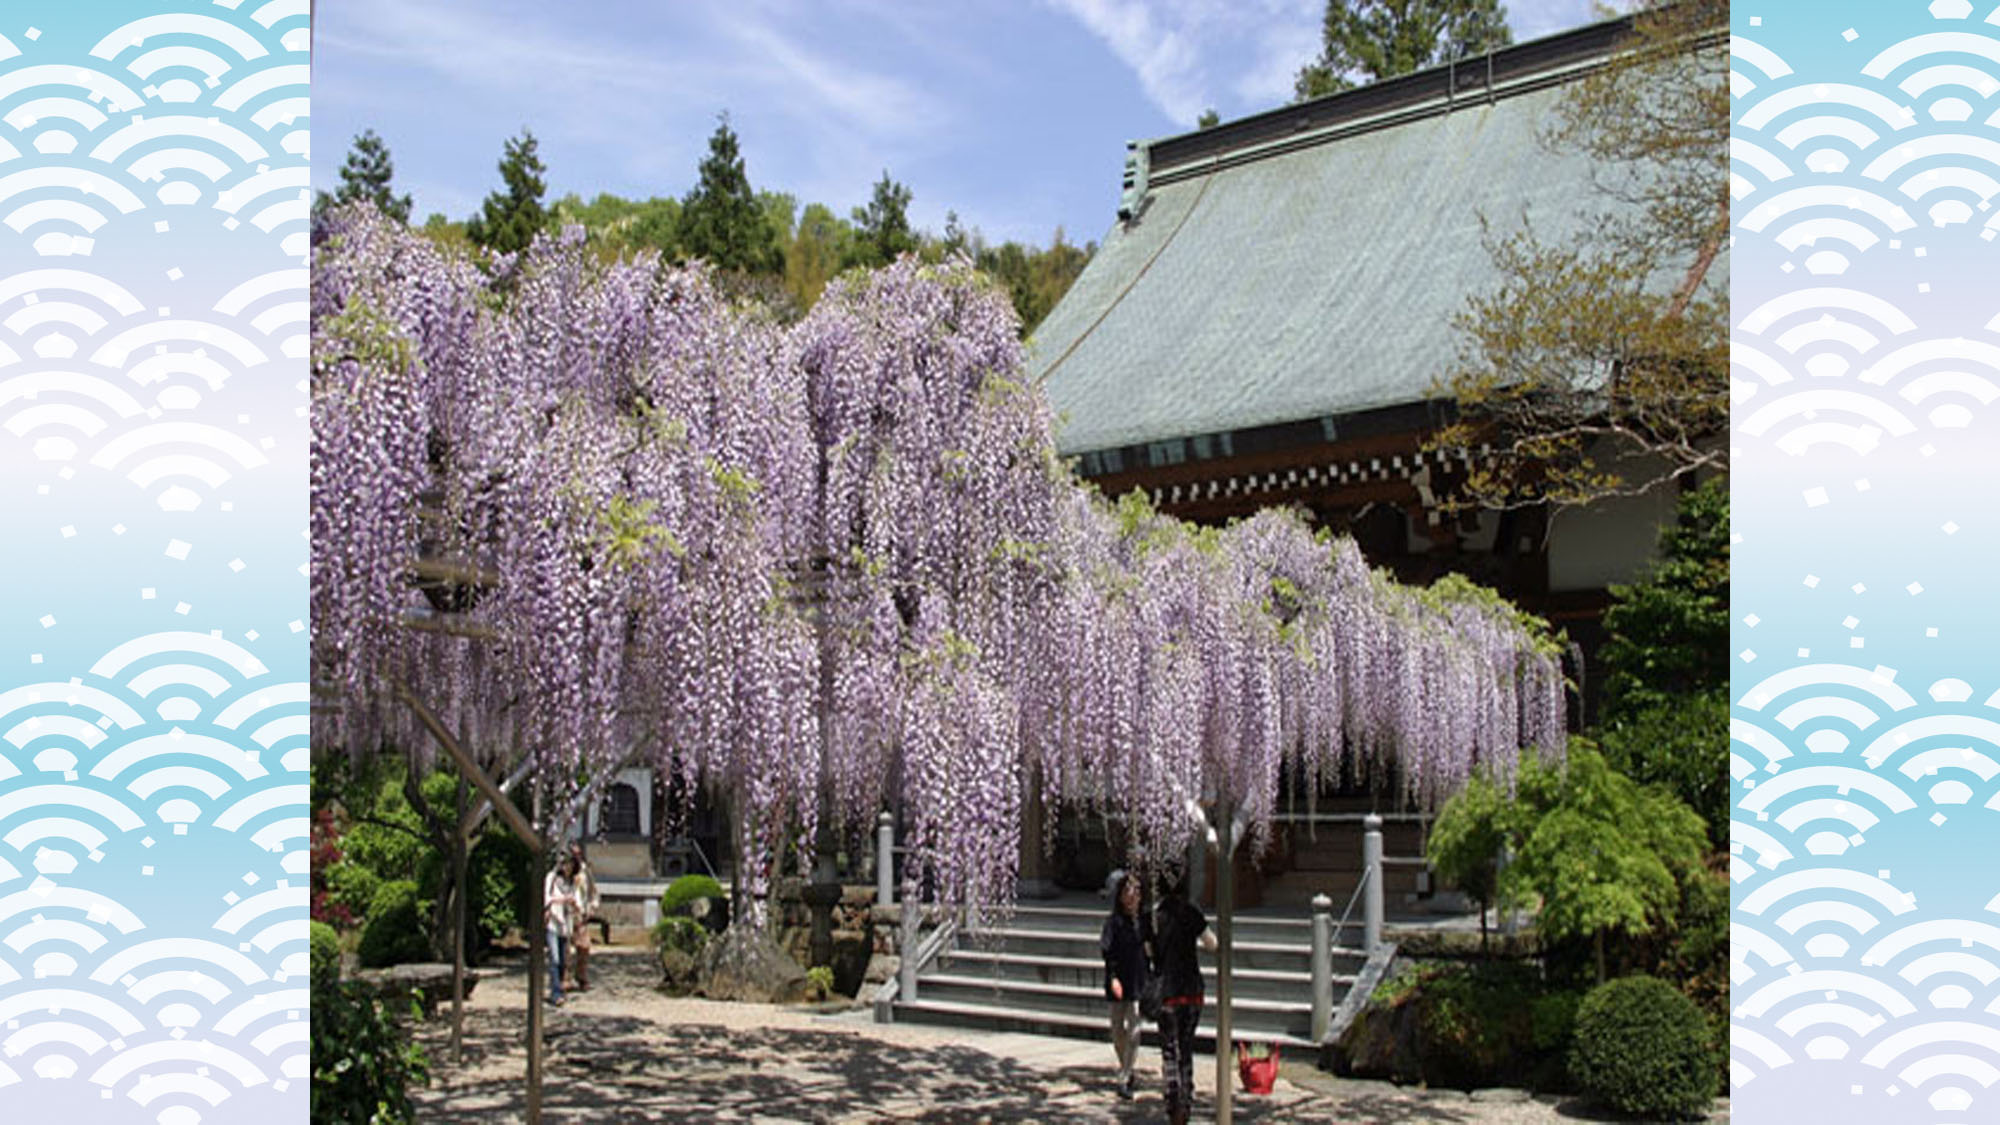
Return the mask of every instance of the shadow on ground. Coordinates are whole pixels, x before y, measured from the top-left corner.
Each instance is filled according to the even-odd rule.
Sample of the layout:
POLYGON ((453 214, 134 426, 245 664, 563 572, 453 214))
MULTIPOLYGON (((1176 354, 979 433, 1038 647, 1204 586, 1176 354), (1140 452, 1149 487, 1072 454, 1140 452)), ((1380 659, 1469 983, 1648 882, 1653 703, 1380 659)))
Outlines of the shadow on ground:
MULTIPOLYGON (((856 1121, 902 1119, 947 1122, 1006 1121, 1155 1121, 1163 1116, 1157 1092, 1145 1091, 1129 1104, 1112 1098, 1104 1068, 1035 1069, 977 1050, 953 1046, 903 1047, 848 1033, 760 1029, 730 1031, 702 1024, 665 1027, 651 1021, 613 1015, 575 1015, 564 1011, 549 1022, 543 1106, 548 1121, 856 1121)), ((426 1033, 445 1083, 418 1093, 419 1119, 427 1121, 491 1121, 525 1114, 524 1077, 514 1067, 485 1081, 455 1082, 440 1036, 426 1033)), ((519 1015, 468 1013, 466 1059, 472 1069, 497 1055, 518 1056, 519 1015)), ((1236 1118, 1247 1123, 1327 1119, 1322 1108, 1307 1115, 1244 1097, 1237 1102, 1236 1118)), ((1384 1120, 1452 1120, 1448 1117, 1380 1117, 1384 1120)))
MULTIPOLYGON (((748 1121, 1153 1122, 1165 1119, 1156 1072, 1142 1073, 1139 1097, 1124 1103, 1112 1096, 1109 1066, 1036 1067, 971 1047, 898 1045, 843 1029, 728 1029, 711 1024, 673 1024, 624 1013, 620 998, 652 990, 649 960, 605 957, 594 1001, 548 1012, 543 1112, 548 1122, 748 1121)), ((418 1032, 433 1061, 434 1081, 416 1094, 419 1121, 488 1122, 525 1118, 525 1013, 516 1008, 467 1008, 463 1064, 451 1063, 449 1003, 418 1032)), ((1290 1087, 1282 1100, 1238 1095, 1234 1119, 1247 1123, 1339 1121, 1385 1125, 1453 1125, 1477 1120, 1464 1106, 1443 1106, 1369 1086, 1308 1091, 1290 1087)), ((492 969, 491 984, 519 989, 521 961, 502 961, 492 969)), ((1213 1104, 1205 1097, 1196 1103, 1196 1120, 1212 1120, 1213 1104)))

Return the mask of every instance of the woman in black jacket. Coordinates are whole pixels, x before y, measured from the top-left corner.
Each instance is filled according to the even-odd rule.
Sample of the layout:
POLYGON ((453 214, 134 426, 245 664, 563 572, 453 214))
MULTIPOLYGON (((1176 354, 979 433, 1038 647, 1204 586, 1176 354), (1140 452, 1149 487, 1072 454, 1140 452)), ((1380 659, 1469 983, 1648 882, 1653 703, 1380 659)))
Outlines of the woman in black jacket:
POLYGON ((1185 872, 1170 877, 1164 897, 1154 913, 1149 937, 1153 971, 1160 976, 1163 1001, 1159 1022, 1167 1109, 1172 1125, 1184 1125, 1190 1113, 1194 1086, 1192 1069, 1194 1042, 1204 1003, 1204 984, 1198 960, 1198 948, 1214 949, 1216 943, 1202 911, 1187 900, 1185 872))
POLYGON ((1105 968, 1105 995, 1110 1004, 1111 1037, 1119 1068, 1118 1096, 1123 1100, 1132 1098, 1134 1064, 1140 1035, 1138 1003, 1147 972, 1145 947, 1140 924, 1140 883, 1127 872, 1115 872, 1111 880, 1112 908, 1101 932, 1100 948, 1105 968))

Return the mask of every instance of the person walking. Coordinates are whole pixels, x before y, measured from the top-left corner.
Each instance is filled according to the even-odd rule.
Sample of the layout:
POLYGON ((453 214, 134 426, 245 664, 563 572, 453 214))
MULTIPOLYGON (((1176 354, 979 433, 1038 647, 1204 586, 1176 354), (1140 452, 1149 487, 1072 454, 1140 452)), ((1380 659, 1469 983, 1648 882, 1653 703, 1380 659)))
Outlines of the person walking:
POLYGON ((575 867, 574 894, 576 907, 575 926, 572 948, 576 991, 588 991, 588 966, 591 949, 590 926, 599 913, 601 900, 582 841, 574 841, 571 846, 570 858, 575 867))
POLYGON ((575 892, 576 863, 572 857, 565 855, 556 868, 546 874, 544 889, 544 921, 547 937, 550 990, 549 1004, 560 1007, 564 1002, 562 984, 571 936, 575 931, 577 907, 575 892))
POLYGON ((1170 877, 1162 900, 1153 914, 1147 937, 1154 972, 1161 977, 1162 1006, 1159 1018, 1166 1106, 1171 1125, 1185 1125, 1191 1112, 1193 1091, 1193 1055, 1195 1038, 1204 1002, 1204 985, 1196 949, 1214 950, 1216 942, 1200 909, 1187 900, 1185 871, 1170 877))
POLYGON ((1112 907, 1100 934, 1100 949, 1105 968, 1105 997, 1109 1001, 1111 1038, 1118 1065, 1118 1098, 1129 1100, 1133 1095, 1133 1072, 1139 1041, 1139 1001, 1147 972, 1146 957, 1141 929, 1141 904, 1140 881, 1125 871, 1116 871, 1110 880, 1112 907))

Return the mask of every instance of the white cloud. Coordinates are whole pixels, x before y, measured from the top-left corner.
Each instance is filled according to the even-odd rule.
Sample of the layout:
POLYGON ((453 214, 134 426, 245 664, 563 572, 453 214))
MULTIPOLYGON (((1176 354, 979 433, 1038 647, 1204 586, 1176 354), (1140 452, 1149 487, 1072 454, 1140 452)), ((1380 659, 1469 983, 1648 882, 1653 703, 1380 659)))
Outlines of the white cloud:
MULTIPOLYGON (((1226 118, 1271 108, 1290 100, 1297 71, 1319 53, 1324 0, 1046 0, 1046 4, 1078 21, 1105 44, 1135 74, 1148 100, 1175 122, 1191 126, 1204 108, 1218 108, 1226 118)), ((1597 20, 1599 0, 1513 0, 1505 5, 1517 41, 1533 39, 1597 20)))
POLYGON ((1292 75, 1303 61, 1317 50, 1320 0, 1163 0, 1044 0, 1053 7, 1084 25, 1135 73, 1147 98, 1174 122, 1191 127, 1204 108, 1216 108, 1231 117, 1269 107, 1289 96, 1292 75))

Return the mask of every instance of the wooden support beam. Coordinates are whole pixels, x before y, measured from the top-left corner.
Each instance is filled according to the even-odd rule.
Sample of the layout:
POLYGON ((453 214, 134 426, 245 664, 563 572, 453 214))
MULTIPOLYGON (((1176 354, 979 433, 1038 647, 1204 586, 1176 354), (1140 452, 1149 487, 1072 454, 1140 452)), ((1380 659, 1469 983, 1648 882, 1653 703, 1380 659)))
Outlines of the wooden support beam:
POLYGON ((474 783, 510 828, 530 849, 539 853, 544 846, 541 838, 527 819, 470 755, 430 709, 405 685, 398 682, 395 688, 399 700, 411 708, 420 721, 454 760, 465 777, 474 783))

